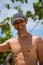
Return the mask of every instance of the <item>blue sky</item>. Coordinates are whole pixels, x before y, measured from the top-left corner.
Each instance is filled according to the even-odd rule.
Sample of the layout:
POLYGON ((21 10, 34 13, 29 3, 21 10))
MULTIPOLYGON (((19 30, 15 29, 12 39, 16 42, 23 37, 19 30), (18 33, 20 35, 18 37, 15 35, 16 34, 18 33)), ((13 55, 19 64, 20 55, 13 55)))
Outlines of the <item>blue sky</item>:
MULTIPOLYGON (((12 8, 16 7, 14 6, 16 5, 20 6, 24 13, 25 15, 26 10, 30 10, 33 14, 34 13, 33 4, 33 2, 37 2, 39 0, 28 0, 28 4, 24 3, 24 4, 19 3, 21 2, 15 3, 14 4, 9 0, 0 0, 0 11, 1 9, 0 18, 0 23, 4 18, 13 16, 13 14, 14 14, 18 11, 12 8), (8 10, 5 6, 6 3, 9 3, 11 8, 11 9, 8 10)), ((31 30, 35 25, 38 21, 38 19, 35 23, 31 18, 27 20, 29 21, 28 22, 26 26, 28 32, 35 35, 37 35, 43 38, 43 25, 41 25, 41 20, 40 23, 36 26, 38 27, 34 27, 36 28, 31 32, 30 32, 31 30)), ((13 25, 11 29, 11 30, 14 37, 17 37, 17 32, 13 27, 13 25)), ((1 37, 1 33, 0 35, 1 37)), ((42 19, 42 21, 43 21, 43 20, 42 19)), ((0 31, 1 31, 1 30, 0 29, 0 31)))

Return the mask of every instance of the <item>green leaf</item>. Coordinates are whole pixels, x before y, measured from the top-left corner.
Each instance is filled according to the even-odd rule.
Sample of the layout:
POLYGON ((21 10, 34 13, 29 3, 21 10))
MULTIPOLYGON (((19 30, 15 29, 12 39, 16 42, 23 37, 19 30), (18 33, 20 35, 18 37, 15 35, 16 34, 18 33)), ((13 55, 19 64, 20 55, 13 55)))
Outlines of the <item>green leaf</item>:
POLYGON ((14 4, 14 0, 10 0, 13 2, 14 4))
POLYGON ((40 23, 43 24, 43 22, 40 23))
POLYGON ((31 12, 27 10, 26 13, 25 17, 26 15, 26 18, 31 17, 31 12))
POLYGON ((19 7, 17 6, 15 8, 17 11, 19 7))
POLYGON ((18 1, 20 0, 16 0, 16 2, 18 1))
POLYGON ((8 53, 5 52, 3 55, 5 59, 8 54, 8 53))
POLYGON ((5 23, 6 20, 10 20, 10 17, 6 17, 4 20, 5 23))
POLYGON ((3 32, 7 33, 6 32, 11 29, 10 28, 9 24, 8 23, 7 25, 6 25, 0 28, 4 31, 3 32))
POLYGON ((37 17, 38 15, 39 19, 39 20, 43 19, 43 3, 42 2, 40 3, 41 2, 37 2, 33 4, 35 13, 37 17))
POLYGON ((25 3, 28 3, 28 0, 25 0, 25 3))
POLYGON ((22 3, 24 3, 24 1, 22 0, 16 0, 16 2, 19 1, 22 3))
POLYGON ((10 9, 10 5, 7 3, 4 5, 9 9, 10 9))
POLYGON ((24 3, 24 1, 22 0, 18 0, 22 3, 24 3))
POLYGON ((23 13, 23 11, 19 8, 18 12, 23 13))
POLYGON ((3 57, 0 61, 2 62, 0 63, 4 63, 4 59, 3 57))
POLYGON ((39 2, 42 2, 42 0, 39 0, 39 2))

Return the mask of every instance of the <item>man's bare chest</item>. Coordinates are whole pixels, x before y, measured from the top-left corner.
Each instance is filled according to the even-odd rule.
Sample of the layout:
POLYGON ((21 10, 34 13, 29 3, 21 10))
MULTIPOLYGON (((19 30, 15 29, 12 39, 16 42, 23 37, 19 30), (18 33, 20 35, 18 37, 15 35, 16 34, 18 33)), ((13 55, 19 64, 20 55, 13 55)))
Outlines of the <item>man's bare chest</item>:
POLYGON ((37 59, 36 48, 35 49, 33 43, 32 45, 32 40, 28 40, 22 41, 24 40, 18 40, 20 41, 14 44, 13 42, 11 45, 11 49, 13 53, 13 57, 14 55, 15 59, 20 58, 18 59, 19 61, 21 57, 22 59, 22 55, 19 55, 22 51, 23 55, 23 56, 26 62, 27 63, 29 63, 27 65, 31 63, 37 62, 36 61, 37 59))
POLYGON ((32 43, 32 40, 18 40, 20 41, 14 44, 13 42, 11 45, 11 49, 13 53, 19 53, 21 50, 25 55, 30 54, 30 51, 31 53, 34 47, 32 43))

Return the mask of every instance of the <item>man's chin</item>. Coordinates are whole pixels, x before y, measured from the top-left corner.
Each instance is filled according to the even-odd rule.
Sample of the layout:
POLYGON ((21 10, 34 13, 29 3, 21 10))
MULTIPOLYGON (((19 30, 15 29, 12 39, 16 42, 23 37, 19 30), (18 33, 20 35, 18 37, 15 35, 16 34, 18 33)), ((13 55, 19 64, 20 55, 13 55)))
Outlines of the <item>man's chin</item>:
POLYGON ((23 29, 18 29, 18 31, 23 31, 23 29))

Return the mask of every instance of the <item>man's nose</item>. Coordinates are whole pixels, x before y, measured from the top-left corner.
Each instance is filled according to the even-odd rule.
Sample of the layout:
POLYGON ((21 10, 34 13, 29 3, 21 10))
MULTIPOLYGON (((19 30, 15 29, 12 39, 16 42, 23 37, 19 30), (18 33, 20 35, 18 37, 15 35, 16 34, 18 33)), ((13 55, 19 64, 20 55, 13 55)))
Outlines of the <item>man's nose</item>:
POLYGON ((24 27, 20 24, 18 24, 18 26, 19 28, 24 27))
POLYGON ((21 26, 21 23, 18 23, 18 26, 21 26))

